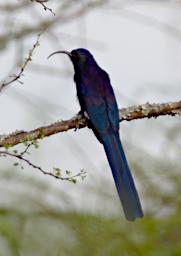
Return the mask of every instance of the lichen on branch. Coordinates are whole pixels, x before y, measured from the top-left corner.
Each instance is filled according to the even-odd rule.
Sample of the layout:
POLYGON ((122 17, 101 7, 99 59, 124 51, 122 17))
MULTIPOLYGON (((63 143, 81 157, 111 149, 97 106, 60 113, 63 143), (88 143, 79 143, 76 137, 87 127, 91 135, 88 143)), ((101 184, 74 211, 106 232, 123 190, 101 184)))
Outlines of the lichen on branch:
MULTIPOLYGON (((85 117, 75 116, 77 117, 64 121, 59 121, 55 123, 51 124, 47 126, 43 126, 30 131, 15 131, 14 133, 7 135, 0 135, 0 147, 11 147, 20 143, 27 141, 31 141, 44 138, 52 135, 58 133, 67 131, 73 129, 80 129, 86 127, 88 123, 85 117)), ((153 117, 155 118, 161 116, 167 115, 172 116, 181 115, 181 100, 176 102, 162 103, 157 103, 152 104, 148 103, 141 105, 133 106, 126 108, 120 109, 120 121, 129 121, 137 119, 149 118, 153 117)))

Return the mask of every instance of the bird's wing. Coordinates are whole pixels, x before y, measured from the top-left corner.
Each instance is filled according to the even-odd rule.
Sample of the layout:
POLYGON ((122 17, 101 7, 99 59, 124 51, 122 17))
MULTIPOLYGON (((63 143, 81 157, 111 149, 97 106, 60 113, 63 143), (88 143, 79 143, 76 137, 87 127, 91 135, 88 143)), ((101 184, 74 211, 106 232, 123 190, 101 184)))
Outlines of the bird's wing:
POLYGON ((107 87, 106 86, 105 95, 107 110, 109 121, 113 129, 118 132, 119 130, 119 112, 115 96, 112 88, 111 85, 107 87))
POLYGON ((109 94, 108 91, 106 96, 106 90, 104 94, 105 95, 97 95, 84 97, 84 100, 87 113, 95 129, 100 133, 106 133, 109 131, 113 130, 117 132, 119 129, 119 116, 118 109, 116 101, 114 94, 109 94))
POLYGON ((103 132, 103 133, 107 131, 110 125, 109 120, 107 113, 107 107, 106 102, 103 98, 96 96, 98 97, 92 97, 86 96, 88 97, 84 97, 84 101, 86 109, 86 111, 94 128, 99 132, 103 132))

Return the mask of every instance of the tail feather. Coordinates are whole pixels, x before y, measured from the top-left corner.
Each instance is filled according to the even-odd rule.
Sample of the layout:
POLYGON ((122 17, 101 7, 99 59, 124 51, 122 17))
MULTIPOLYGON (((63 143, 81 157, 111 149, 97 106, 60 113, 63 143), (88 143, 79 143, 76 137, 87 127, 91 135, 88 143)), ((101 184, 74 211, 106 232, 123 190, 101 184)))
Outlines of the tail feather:
POLYGON ((129 168, 123 149, 119 136, 119 134, 112 134, 104 138, 103 143, 106 154, 110 165, 115 182, 120 199, 122 204, 125 216, 128 220, 132 221, 136 219, 136 218, 140 218, 143 217, 143 214, 140 202, 136 188, 129 168))

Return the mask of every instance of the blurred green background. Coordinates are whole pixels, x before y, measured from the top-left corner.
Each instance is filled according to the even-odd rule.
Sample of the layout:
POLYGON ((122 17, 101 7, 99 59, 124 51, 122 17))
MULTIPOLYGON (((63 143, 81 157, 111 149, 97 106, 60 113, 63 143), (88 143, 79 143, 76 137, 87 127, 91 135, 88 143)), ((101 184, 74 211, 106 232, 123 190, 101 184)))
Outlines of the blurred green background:
MULTIPOLYGON (((58 200, 64 198, 64 195, 54 188, 50 189, 49 184, 43 181, 24 176, 24 172, 20 174, 12 169, 1 171, 1 183, 5 183, 10 187, 16 184, 17 189, 22 183, 24 188, 19 191, 1 187, 1 196, 6 197, 8 193, 10 203, 1 204, 0 213, 0 241, 1 255, 91 255, 89 256, 98 255, 150 255, 177 256, 181 255, 181 245, 180 241, 181 233, 181 220, 180 216, 181 208, 181 194, 180 161, 181 147, 177 145, 179 132, 179 129, 167 131, 171 139, 165 142, 165 147, 172 147, 175 153, 174 165, 166 154, 163 159, 149 156, 143 153, 141 158, 135 154, 131 164, 137 174, 137 178, 142 182, 143 198, 145 206, 145 217, 133 223, 126 221, 119 211, 115 214, 106 215, 105 213, 73 210, 65 210, 57 209, 56 202, 54 206, 45 200, 46 195, 53 196, 58 200), (162 181, 159 185, 157 178, 158 174, 162 181)), ((101 199, 103 205, 105 200, 114 200, 101 193, 101 199)), ((85 188, 84 195, 94 192, 85 188)), ((94 187, 93 189, 99 195, 99 187, 94 187)))

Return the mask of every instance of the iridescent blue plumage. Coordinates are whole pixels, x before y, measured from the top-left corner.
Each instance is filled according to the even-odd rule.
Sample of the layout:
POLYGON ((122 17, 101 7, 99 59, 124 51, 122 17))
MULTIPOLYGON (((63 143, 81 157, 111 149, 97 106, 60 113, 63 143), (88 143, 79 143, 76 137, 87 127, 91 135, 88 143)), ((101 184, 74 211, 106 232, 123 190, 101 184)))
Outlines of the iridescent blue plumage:
POLYGON ((102 143, 110 165, 117 189, 123 208, 126 218, 131 221, 143 217, 143 213, 139 199, 131 173, 125 156, 119 135, 119 114, 116 100, 110 81, 108 74, 100 68, 89 51, 85 49, 77 49, 69 53, 64 51, 63 53, 68 54, 74 66, 75 73, 74 78, 77 89, 77 94, 80 104, 82 113, 86 112, 89 117, 91 127, 98 140, 102 143))

